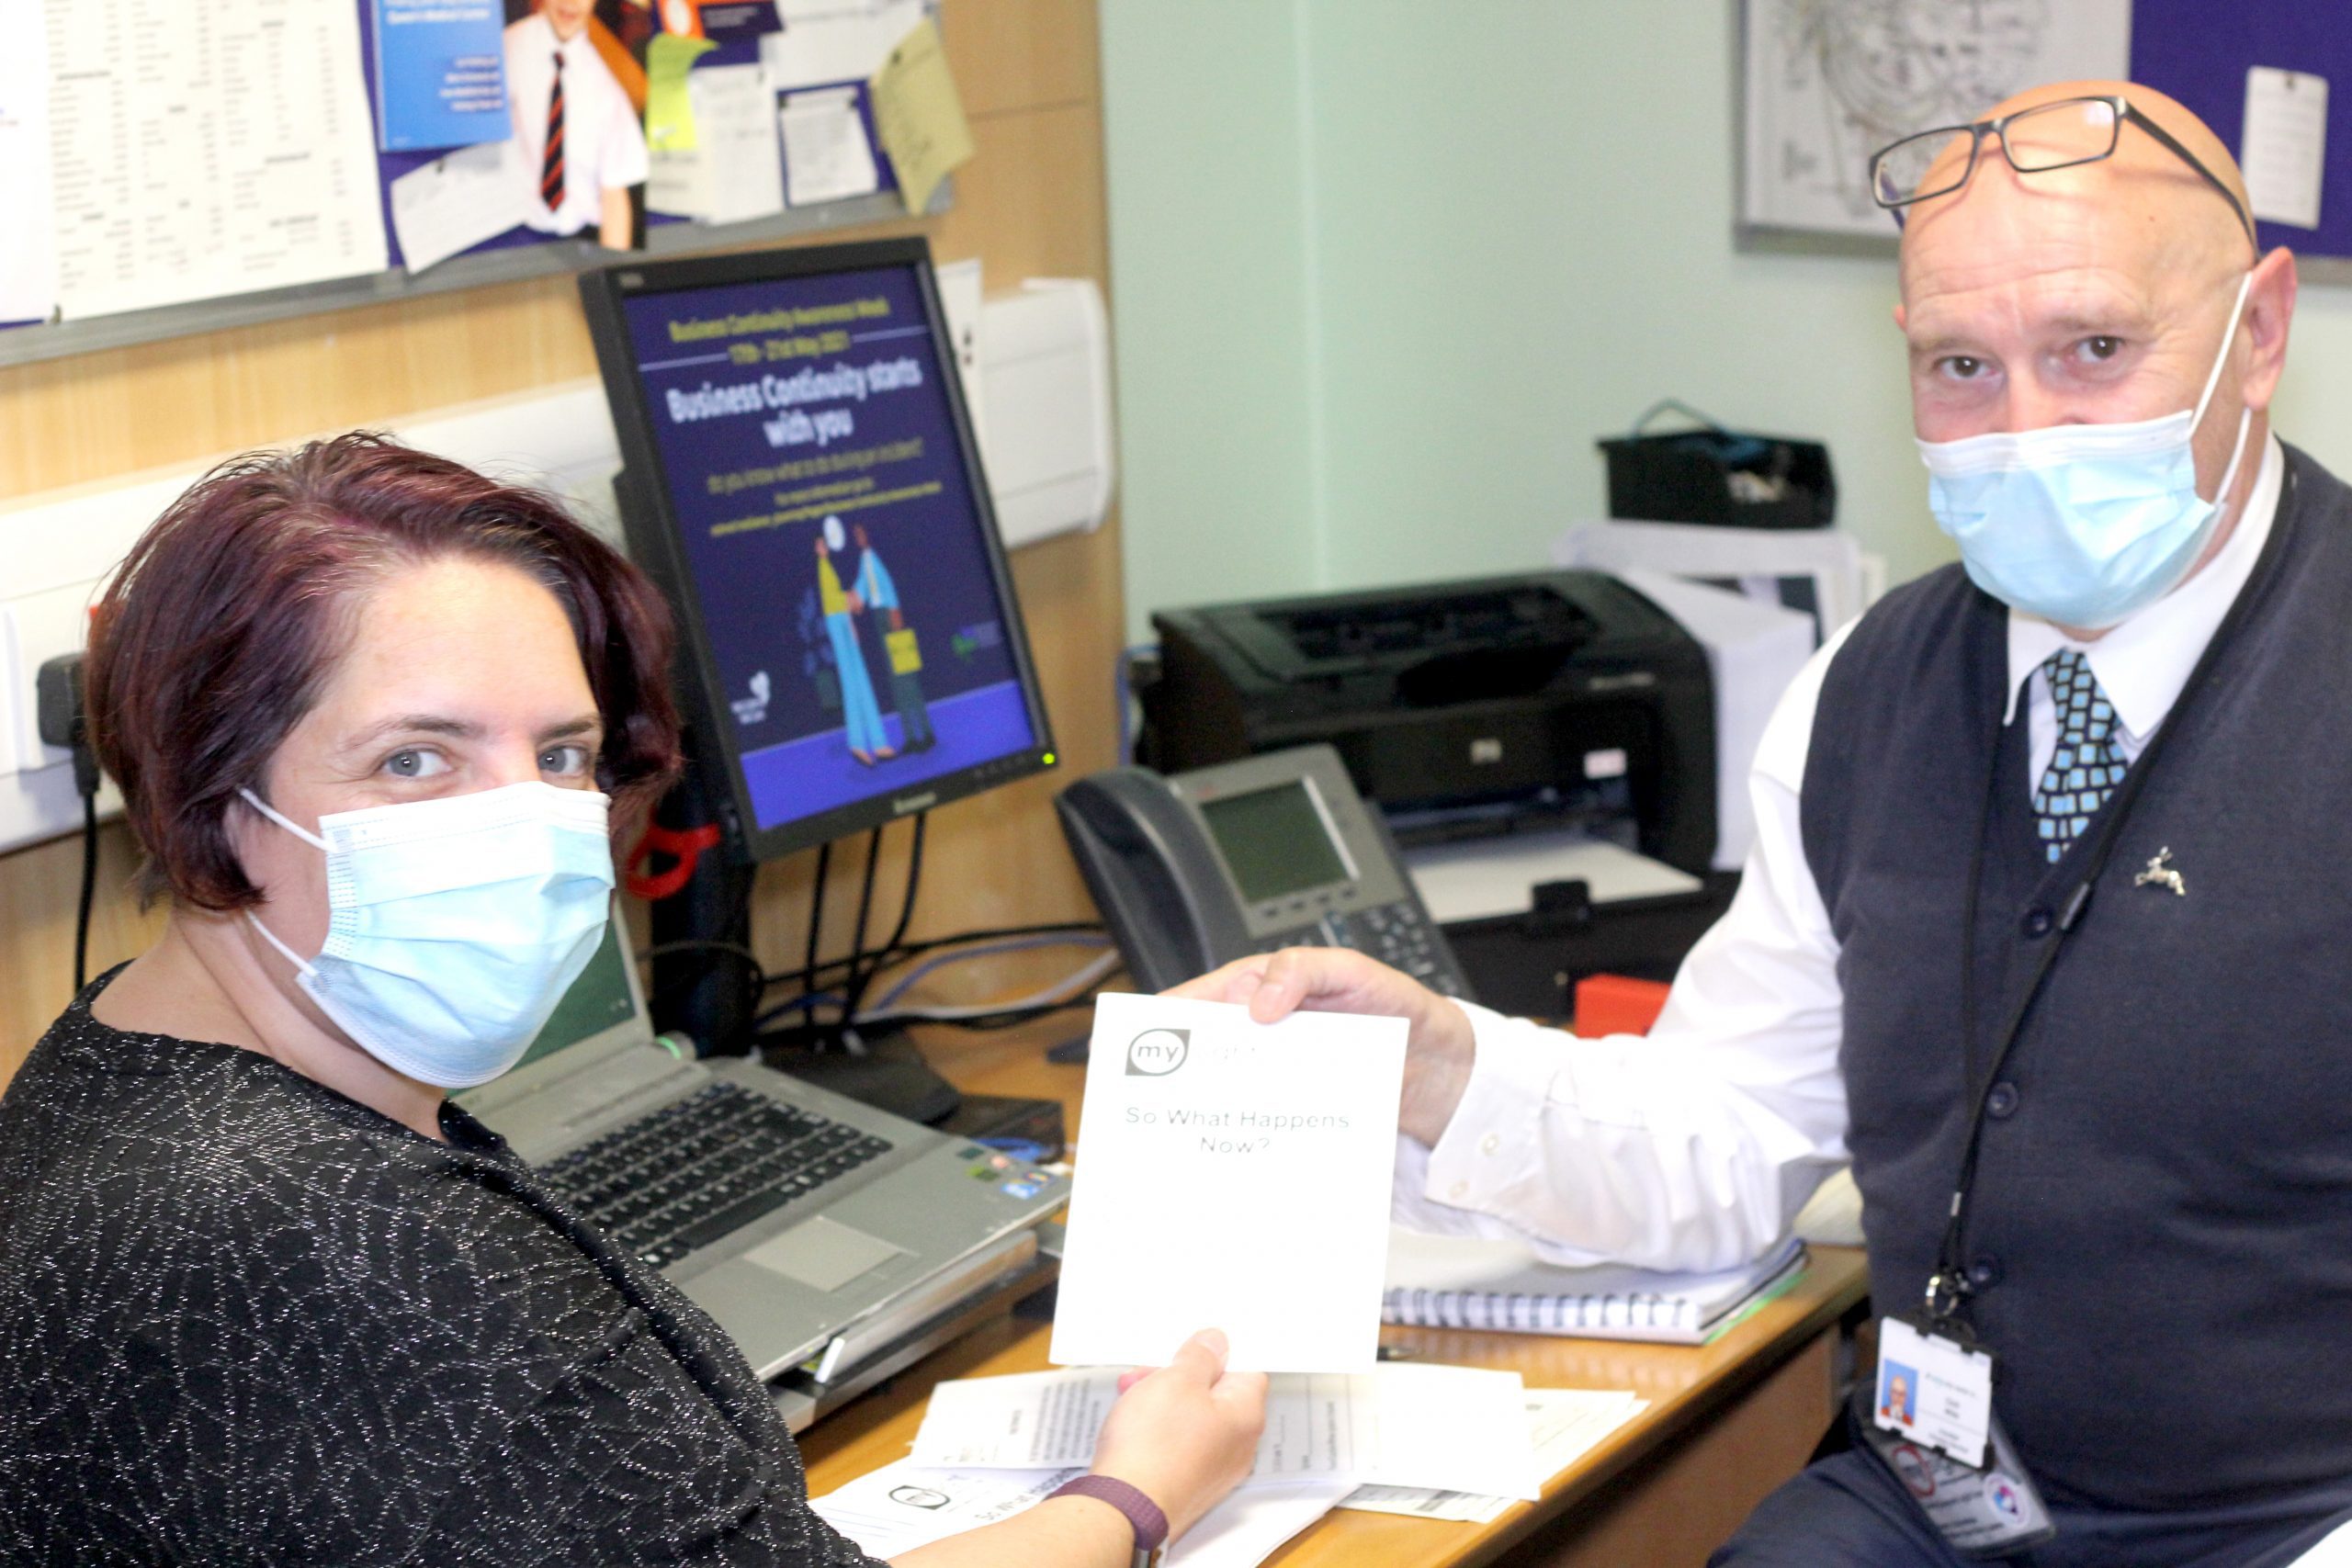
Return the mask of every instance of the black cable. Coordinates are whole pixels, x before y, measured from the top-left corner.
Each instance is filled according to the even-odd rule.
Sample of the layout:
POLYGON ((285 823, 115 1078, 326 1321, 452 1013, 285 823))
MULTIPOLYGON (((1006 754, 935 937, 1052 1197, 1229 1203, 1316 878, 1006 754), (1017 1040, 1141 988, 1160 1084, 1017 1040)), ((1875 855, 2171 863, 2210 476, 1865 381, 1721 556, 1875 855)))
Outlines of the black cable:
POLYGON ((77 651, 44 660, 37 671, 34 691, 36 727, 41 741, 70 750, 74 789, 83 801, 83 863, 74 941, 74 985, 77 995, 87 984, 87 947, 93 912, 97 855, 96 800, 102 784, 101 770, 90 740, 84 684, 85 655, 77 651))
POLYGON ((920 886, 928 817, 928 812, 920 812, 914 818, 907 881, 899 917, 883 951, 887 953, 900 950, 910 923, 920 886))
MULTIPOLYGON (((862 972, 854 968, 844 983, 843 1020, 854 1021, 875 980, 885 967, 897 961, 910 922, 919 890, 928 813, 918 813, 914 819, 907 879, 899 917, 889 938, 862 972)), ((863 947, 864 912, 861 908, 859 946, 863 947)), ((869 861, 869 888, 872 866, 869 861)))
POLYGON ((74 965, 76 995, 87 985, 87 949, 92 920, 95 886, 97 865, 97 819, 95 790, 83 792, 84 817, 82 874, 76 922, 74 965))
MULTIPOLYGON (((861 966, 865 957, 865 942, 882 843, 883 827, 878 825, 869 832, 865 863, 843 992, 844 998, 840 1020, 844 1025, 852 1021, 858 999, 871 971, 861 976, 861 966)), ((875 954, 877 968, 881 954, 875 954)))
POLYGON ((741 939, 739 945, 744 964, 741 989, 739 993, 740 1016, 748 1017, 755 1013, 767 991, 766 970, 756 951, 750 946, 756 886, 756 872, 745 871, 734 876, 738 891, 729 931, 732 937, 741 939))
MULTIPOLYGON (((812 880, 812 894, 803 974, 809 976, 808 987, 813 989, 814 977, 819 972, 818 961, 823 910, 823 897, 830 867, 831 840, 828 840, 820 846, 817 863, 812 880)), ((765 986, 760 993, 764 996, 765 986)))
POLYGON ((903 1018, 894 1021, 906 1026, 944 1027, 979 1032, 1002 1030, 1059 1013, 1092 1007, 1100 986, 1091 987, 1080 996, 1068 1000, 967 1019, 903 1018))
POLYGON ((641 963, 681 953, 695 951, 712 951, 729 953, 741 959, 758 971, 760 961, 755 952, 747 945, 734 942, 713 939, 682 939, 652 945, 638 951, 635 957, 641 963))
MULTIPOLYGON (((911 942, 899 942, 876 953, 875 958, 893 963, 944 948, 975 942, 1039 935, 1103 933, 1106 929, 1101 921, 1064 921, 1010 927, 977 929, 911 942)), ((846 967, 847 958, 836 958, 803 970, 781 972, 765 976, 768 987, 793 983, 813 985, 827 972, 846 967)))
POLYGON ((1042 1018, 1091 1006, 1105 983, 1127 971, 1123 962, 1071 998, 965 1018, 939 1018, 904 1015, 881 1020, 883 1023, 902 1026, 937 1026, 985 1032, 1010 1028, 1042 1018))
POLYGON ((910 957, 945 947, 1032 936, 1068 934, 1101 934, 1107 930, 1101 921, 1063 921, 1009 927, 975 929, 937 938, 899 945, 893 955, 899 958, 910 957))

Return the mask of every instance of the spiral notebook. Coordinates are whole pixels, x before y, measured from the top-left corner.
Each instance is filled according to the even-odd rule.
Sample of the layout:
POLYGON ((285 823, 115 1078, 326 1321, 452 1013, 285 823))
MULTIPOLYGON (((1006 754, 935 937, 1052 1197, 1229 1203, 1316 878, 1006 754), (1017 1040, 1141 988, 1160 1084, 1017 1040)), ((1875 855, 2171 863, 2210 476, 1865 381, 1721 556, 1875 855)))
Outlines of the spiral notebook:
POLYGON ((1790 1287, 1804 1271, 1807 1257, 1803 1242, 1792 1237, 1747 1266, 1713 1273, 1668 1273, 1619 1266, 1570 1268, 1543 1263, 1521 1244, 1478 1238, 1431 1235, 1392 1226, 1382 1317, 1387 1324, 1695 1344, 1709 1340, 1790 1287))

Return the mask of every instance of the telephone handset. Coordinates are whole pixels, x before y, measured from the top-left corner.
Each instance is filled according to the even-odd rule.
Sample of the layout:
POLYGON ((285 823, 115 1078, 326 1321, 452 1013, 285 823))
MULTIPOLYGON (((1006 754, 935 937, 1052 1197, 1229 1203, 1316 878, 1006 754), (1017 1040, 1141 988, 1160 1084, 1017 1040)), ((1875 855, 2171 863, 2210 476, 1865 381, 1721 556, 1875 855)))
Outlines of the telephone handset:
POLYGON ((1075 859, 1139 989, 1158 991, 1241 956, 1290 945, 1343 946, 1365 953, 1415 976, 1440 993, 1467 999, 1468 987, 1447 943, 1415 892, 1382 819, 1359 797, 1336 750, 1313 745, 1172 775, 1130 766, 1094 774, 1064 789, 1056 805, 1075 859))

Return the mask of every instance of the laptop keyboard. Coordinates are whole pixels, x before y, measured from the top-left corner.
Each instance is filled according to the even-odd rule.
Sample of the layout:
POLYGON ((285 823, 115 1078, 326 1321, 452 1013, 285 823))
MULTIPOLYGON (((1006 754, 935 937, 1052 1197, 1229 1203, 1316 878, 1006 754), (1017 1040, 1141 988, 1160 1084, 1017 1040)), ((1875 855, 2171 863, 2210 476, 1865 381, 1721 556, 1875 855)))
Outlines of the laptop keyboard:
POLYGON ((548 1164, 541 1174, 574 1206, 653 1267, 665 1266, 786 1204, 797 1201, 888 1152, 893 1145, 884 1139, 724 1081, 713 1083, 548 1164))

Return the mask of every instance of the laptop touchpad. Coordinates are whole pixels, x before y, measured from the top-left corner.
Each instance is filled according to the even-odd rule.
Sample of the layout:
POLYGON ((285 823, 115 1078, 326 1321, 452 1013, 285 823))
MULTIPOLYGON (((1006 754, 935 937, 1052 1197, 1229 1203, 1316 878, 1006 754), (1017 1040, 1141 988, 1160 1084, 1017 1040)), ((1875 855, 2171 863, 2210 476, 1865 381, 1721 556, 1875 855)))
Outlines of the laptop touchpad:
POLYGON ((742 1255, 751 1263, 825 1292, 836 1291, 904 1253, 902 1249, 872 1235, 820 1215, 786 1231, 742 1255))

